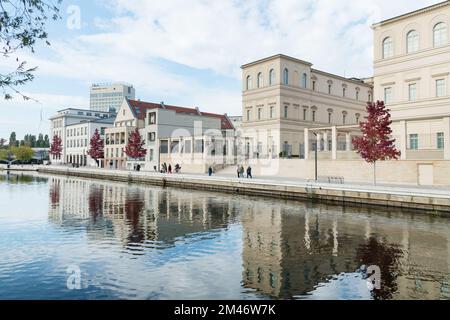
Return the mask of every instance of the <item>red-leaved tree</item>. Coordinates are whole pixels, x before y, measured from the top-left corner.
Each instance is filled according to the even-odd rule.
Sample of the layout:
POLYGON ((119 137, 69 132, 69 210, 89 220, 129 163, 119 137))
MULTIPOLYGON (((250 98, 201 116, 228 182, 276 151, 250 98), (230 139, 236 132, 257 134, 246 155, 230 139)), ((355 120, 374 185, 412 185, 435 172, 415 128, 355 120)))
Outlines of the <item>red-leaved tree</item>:
POLYGON ((144 147, 145 142, 139 132, 138 128, 136 128, 134 132, 131 133, 126 147, 125 146, 125 151, 124 151, 127 156, 133 159, 137 159, 145 157, 147 151, 144 147))
POLYGON ((368 103, 367 108, 368 117, 365 117, 366 120, 360 123, 360 128, 363 134, 362 136, 353 138, 353 145, 357 151, 366 162, 373 164, 374 170, 374 184, 376 184, 376 162, 385 160, 398 159, 401 153, 396 148, 394 144, 396 140, 391 138, 392 131, 390 127, 392 122, 390 119, 390 110, 386 109, 385 105, 383 101, 378 101, 375 103, 368 103))
POLYGON ((59 136, 55 135, 54 136, 51 144, 49 154, 55 156, 58 160, 61 156, 62 150, 62 140, 59 136))
POLYGON ((90 140, 90 148, 87 153, 90 157, 96 161, 97 165, 98 167, 99 165, 99 161, 97 160, 105 158, 104 157, 104 141, 101 137, 99 133, 98 129, 96 129, 91 139, 90 140))

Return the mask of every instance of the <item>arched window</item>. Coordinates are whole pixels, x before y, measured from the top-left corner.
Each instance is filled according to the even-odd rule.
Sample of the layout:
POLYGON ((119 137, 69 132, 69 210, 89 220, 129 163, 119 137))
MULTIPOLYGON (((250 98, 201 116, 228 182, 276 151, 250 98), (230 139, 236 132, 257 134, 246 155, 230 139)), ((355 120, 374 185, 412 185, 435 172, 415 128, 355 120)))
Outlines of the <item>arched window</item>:
POLYGON ((393 46, 393 42, 391 37, 388 37, 383 40, 383 57, 384 59, 392 57, 394 54, 393 46))
POLYGON ((247 76, 246 87, 247 90, 251 90, 252 88, 252 78, 249 74, 249 76, 247 76))
POLYGON ((275 73, 274 69, 271 69, 269 73, 269 85, 274 85, 275 83, 275 73))
POLYGON ((302 82, 301 84, 303 88, 307 88, 307 75, 308 74, 304 73, 302 75, 302 82))
POLYGON ((289 83, 289 72, 287 68, 285 68, 283 74, 283 83, 284 85, 288 85, 289 83))
POLYGON ((358 124, 359 124, 360 118, 361 115, 358 113, 355 114, 356 122, 358 124))
POLYGON ((407 35, 407 53, 411 53, 415 52, 419 50, 419 35, 417 31, 415 30, 411 30, 407 35))
POLYGON ((433 30, 433 34, 434 46, 438 46, 445 45, 447 42, 447 28, 446 24, 441 22, 441 23, 436 24, 433 30))
POLYGON ((261 72, 258 74, 257 83, 257 87, 259 88, 263 87, 263 76, 261 72))

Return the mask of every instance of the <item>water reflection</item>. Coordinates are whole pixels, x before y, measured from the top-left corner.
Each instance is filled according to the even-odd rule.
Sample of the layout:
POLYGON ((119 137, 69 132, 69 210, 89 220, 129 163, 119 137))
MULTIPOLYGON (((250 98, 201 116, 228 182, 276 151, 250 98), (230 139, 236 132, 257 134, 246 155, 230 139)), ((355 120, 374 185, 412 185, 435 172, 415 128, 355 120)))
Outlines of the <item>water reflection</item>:
MULTIPOLYGON (((33 204, 33 212, 47 211, 45 221, 34 220, 34 225, 25 220, 19 222, 13 206, 7 207, 5 213, 0 213, 0 279, 4 285, 0 289, 0 297, 101 299, 105 298, 186 299, 243 299, 248 298, 305 299, 449 299, 450 232, 448 219, 413 213, 375 209, 319 205, 199 192, 71 178, 48 176, 48 185, 46 177, 38 177, 48 190, 48 199, 45 205, 33 204), (67 264, 79 264, 83 271, 83 290, 76 292, 68 291, 65 285, 67 264), (381 270, 381 289, 370 292, 360 268, 364 265, 378 265, 381 270), (40 274, 33 278, 26 277, 18 270, 40 274), (29 241, 10 242, 12 238, 26 239, 30 234, 34 237, 29 241), (37 291, 30 290, 30 281, 40 285, 37 291)), ((40 195, 43 189, 10 189, 16 183, 14 179, 0 182, 0 200, 7 199, 9 192, 40 195)))

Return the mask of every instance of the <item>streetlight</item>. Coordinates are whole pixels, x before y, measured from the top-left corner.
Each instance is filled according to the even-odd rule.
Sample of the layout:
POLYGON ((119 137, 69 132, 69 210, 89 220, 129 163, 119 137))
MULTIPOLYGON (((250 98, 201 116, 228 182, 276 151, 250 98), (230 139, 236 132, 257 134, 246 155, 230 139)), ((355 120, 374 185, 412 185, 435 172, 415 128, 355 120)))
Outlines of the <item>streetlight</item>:
MULTIPOLYGON (((315 151, 315 180, 317 183, 318 179, 318 158, 317 160, 318 154, 318 145, 317 140, 316 138, 315 151)), ((314 136, 318 137, 317 136, 317 133, 313 132, 314 136)))

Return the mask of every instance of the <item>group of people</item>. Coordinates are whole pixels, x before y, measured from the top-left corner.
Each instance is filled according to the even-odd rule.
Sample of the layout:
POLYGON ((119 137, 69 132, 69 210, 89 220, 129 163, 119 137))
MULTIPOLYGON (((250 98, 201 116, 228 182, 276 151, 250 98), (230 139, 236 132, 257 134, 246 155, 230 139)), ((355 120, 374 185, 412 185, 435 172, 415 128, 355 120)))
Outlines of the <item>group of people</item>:
MULTIPOLYGON (((178 164, 175 165, 174 170, 175 171, 172 171, 172 167, 170 163, 168 166, 165 162, 161 165, 161 168, 160 173, 168 173, 170 174, 175 173, 179 173, 181 170, 181 166, 178 164)), ((156 165, 154 168, 156 169, 156 165)))
MULTIPOLYGON (((238 178, 245 178, 244 175, 245 170, 243 166, 244 165, 238 165, 237 168, 237 174, 238 178)), ((248 165, 246 172, 246 178, 248 178, 252 179, 252 168, 249 166, 248 165)))

